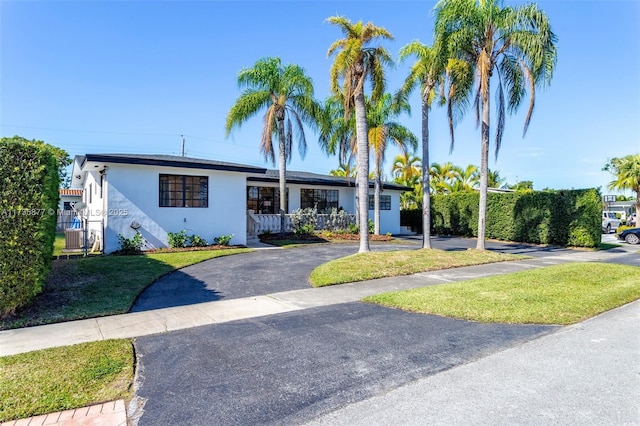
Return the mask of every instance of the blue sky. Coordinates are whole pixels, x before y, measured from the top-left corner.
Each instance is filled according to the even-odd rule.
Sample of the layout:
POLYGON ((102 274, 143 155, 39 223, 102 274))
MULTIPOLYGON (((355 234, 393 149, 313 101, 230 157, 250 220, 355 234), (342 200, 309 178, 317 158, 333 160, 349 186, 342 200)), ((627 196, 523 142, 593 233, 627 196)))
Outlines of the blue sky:
MULTIPOLYGON (((336 14, 386 27, 396 38, 385 45, 395 57, 402 46, 415 39, 431 44, 434 1, 193 1, 109 1, 0 1, 0 136, 18 135, 47 142, 67 150, 72 155, 104 152, 180 154, 180 134, 186 135, 186 155, 268 167, 258 150, 262 118, 258 115, 225 139, 223 120, 240 93, 236 81, 238 71, 265 56, 280 56, 284 62, 303 66, 313 79, 318 100, 328 96, 330 59, 325 55, 330 44, 343 35, 324 19, 336 14)), ((612 176, 601 170, 608 158, 640 153, 640 1, 540 1, 558 37, 558 64, 551 86, 537 92, 535 113, 525 139, 521 138, 526 102, 519 113, 508 118, 498 160, 491 155, 490 168, 499 170, 509 183, 532 179, 535 189, 603 187, 603 194, 612 176)), ((480 137, 472 112, 456 128, 456 146, 450 155, 445 110, 435 107, 431 115, 431 162, 452 162, 458 165, 479 164, 480 137)), ((336 157, 327 158, 318 147, 316 133, 307 132, 308 154, 303 161, 296 152, 288 168, 325 174, 339 165, 336 157)), ((419 137, 421 129, 418 94, 411 99, 413 114, 401 119, 419 137)), ((408 63, 388 70, 388 89, 395 92, 406 75, 408 63)), ((385 172, 389 176, 391 160, 397 151, 388 151, 385 172)))

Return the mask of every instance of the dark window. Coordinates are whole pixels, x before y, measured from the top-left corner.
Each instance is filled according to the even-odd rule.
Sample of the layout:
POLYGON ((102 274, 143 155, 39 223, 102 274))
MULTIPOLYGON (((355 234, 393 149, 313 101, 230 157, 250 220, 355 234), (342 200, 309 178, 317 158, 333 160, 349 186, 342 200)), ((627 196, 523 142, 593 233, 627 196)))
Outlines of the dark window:
POLYGON ((72 210, 71 202, 67 201, 66 200, 63 204, 63 210, 68 211, 72 210))
POLYGON ((330 213, 332 208, 338 208, 339 202, 338 198, 339 190, 313 189, 301 189, 301 209, 310 208, 316 208, 319 213, 330 213))
MULTIPOLYGON (((391 196, 389 195, 380 195, 380 210, 391 210, 391 196)), ((374 195, 369 195, 369 210, 374 210, 375 206, 374 195)))
MULTIPOLYGON (((247 189, 247 209, 253 211, 258 214, 278 214, 280 206, 280 195, 279 188, 271 187, 265 187, 249 186, 247 189)), ((288 210, 288 196, 285 202, 288 210)))
POLYGON ((159 207, 197 207, 204 208, 208 207, 208 176, 169 175, 161 174, 159 177, 159 207))
POLYGON ((93 192, 92 184, 90 184, 89 187, 89 204, 93 203, 92 202, 92 198, 93 192))

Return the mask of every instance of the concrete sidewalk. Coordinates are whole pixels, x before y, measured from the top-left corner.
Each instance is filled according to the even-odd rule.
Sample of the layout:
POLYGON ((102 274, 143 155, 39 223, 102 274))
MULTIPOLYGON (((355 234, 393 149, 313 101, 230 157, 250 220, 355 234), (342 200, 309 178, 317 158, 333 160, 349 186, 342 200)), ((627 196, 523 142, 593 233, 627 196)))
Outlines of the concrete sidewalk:
MULTIPOLYGON (((0 357, 43 349, 101 340, 120 338, 132 338, 200 326, 276 314, 320 306, 357 301, 367 296, 383 292, 406 289, 514 272, 527 269, 575 261, 614 261, 630 254, 625 250, 592 252, 586 251, 575 251, 565 254, 533 258, 521 261, 497 263, 429 272, 406 276, 385 278, 335 286, 280 292, 267 295, 225 300, 82 320, 10 330, 0 331, 0 357)), ((633 262, 640 261, 640 256, 633 256, 633 262)))

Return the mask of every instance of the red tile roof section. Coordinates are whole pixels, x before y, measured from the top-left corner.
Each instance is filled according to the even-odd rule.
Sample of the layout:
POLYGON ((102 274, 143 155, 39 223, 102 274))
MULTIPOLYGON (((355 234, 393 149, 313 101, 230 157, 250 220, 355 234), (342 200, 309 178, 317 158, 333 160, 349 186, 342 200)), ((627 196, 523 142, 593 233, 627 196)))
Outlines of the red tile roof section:
POLYGON ((75 196, 82 196, 82 190, 80 189, 59 189, 59 193, 60 195, 75 196))

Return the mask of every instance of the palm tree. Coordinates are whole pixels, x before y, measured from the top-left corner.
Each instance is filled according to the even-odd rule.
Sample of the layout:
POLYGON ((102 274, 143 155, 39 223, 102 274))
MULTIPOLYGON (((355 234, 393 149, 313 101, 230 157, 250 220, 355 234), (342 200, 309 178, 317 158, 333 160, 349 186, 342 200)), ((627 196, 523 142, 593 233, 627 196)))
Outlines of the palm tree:
POLYGON ((488 169, 488 181, 487 183, 489 188, 504 188, 505 186, 506 179, 501 177, 500 174, 499 170, 494 170, 488 169))
POLYGON ((469 164, 465 169, 454 165, 455 178, 452 187, 452 192, 472 192, 476 188, 479 181, 479 172, 477 166, 469 164))
POLYGON ((482 124, 481 133, 480 194, 477 249, 485 250, 486 213, 490 124, 490 79, 495 74, 497 85, 497 100, 496 157, 499 151, 504 129, 506 111, 515 112, 522 102, 528 89, 530 93, 529 108, 525 119, 523 135, 526 134, 534 107, 536 87, 550 83, 557 59, 556 36, 552 33, 547 15, 534 4, 512 7, 503 7, 501 0, 440 0, 436 6, 436 16, 435 31, 448 51, 450 57, 462 60, 473 67, 477 84, 475 99, 476 121, 482 124))
POLYGON ((281 220, 281 232, 284 232, 284 215, 286 208, 286 164, 291 158, 293 134, 296 133, 300 155, 304 157, 306 150, 306 141, 303 127, 304 123, 315 129, 320 118, 320 108, 314 98, 314 91, 311 78, 307 76, 304 69, 296 65, 287 64, 283 66, 279 58, 267 57, 257 61, 253 67, 241 70, 238 76, 238 86, 244 90, 227 115, 225 127, 227 138, 233 128, 239 127, 246 121, 260 111, 265 110, 260 149, 266 159, 275 164, 275 150, 273 144, 273 137, 278 136, 280 206, 281 220))
POLYGON ((435 194, 447 194, 453 192, 453 186, 457 176, 456 167, 450 162, 448 162, 443 164, 433 163, 430 168, 430 183, 431 187, 430 190, 435 194))
MULTIPOLYGON (((439 39, 432 48, 416 40, 400 48, 399 60, 403 61, 409 57, 415 57, 416 61, 412 66, 409 73, 402 87, 398 92, 398 96, 406 99, 413 90, 419 85, 421 90, 422 132, 422 169, 423 191, 422 199, 423 221, 423 248, 431 249, 430 236, 431 221, 430 202, 429 133, 429 112, 433 101, 437 96, 438 87, 441 94, 439 102, 444 103, 445 79, 449 75, 448 81, 449 109, 454 110, 465 104, 469 85, 471 81, 468 70, 464 63, 457 61, 448 61, 439 39)), ((453 118, 450 122, 451 130, 451 145, 453 148, 453 118)))
POLYGON ((609 183, 608 188, 614 190, 630 190, 636 193, 636 217, 640 219, 640 154, 628 155, 624 157, 611 159, 605 166, 603 170, 611 172, 615 176, 615 180, 609 183))
POLYGON ((418 142, 416 136, 405 126, 394 120, 400 113, 409 111, 409 106, 407 102, 401 99, 395 99, 389 94, 385 94, 375 102, 368 103, 367 114, 369 131, 368 137, 374 160, 374 234, 379 235, 380 231, 380 196, 382 181, 382 165, 385 159, 385 153, 389 142, 393 144, 403 152, 407 152, 409 147, 413 152, 417 148, 418 142))
POLYGON ((354 169, 352 164, 347 163, 339 165, 339 168, 331 170, 329 173, 331 176, 342 177, 348 177, 346 178, 354 177, 355 173, 355 169, 354 169))
POLYGON ((355 115, 356 134, 357 146, 357 185, 360 232, 360 245, 359 252, 370 252, 367 227, 368 219, 368 198, 369 150, 367 120, 364 90, 364 84, 367 79, 371 82, 372 90, 371 98, 375 100, 381 97, 384 92, 384 66, 392 63, 391 57, 385 48, 381 46, 370 46, 376 39, 393 39, 392 34, 382 27, 377 27, 370 22, 364 25, 361 21, 353 23, 345 17, 335 16, 327 19, 329 23, 339 26, 345 37, 334 42, 328 49, 328 56, 336 55, 330 71, 331 92, 342 97, 344 104, 345 121, 349 119, 353 108, 355 115))
POLYGON ((421 159, 418 157, 407 152, 403 152, 402 154, 396 156, 393 163, 391 172, 396 182, 406 186, 414 186, 419 183, 421 175, 421 159))

